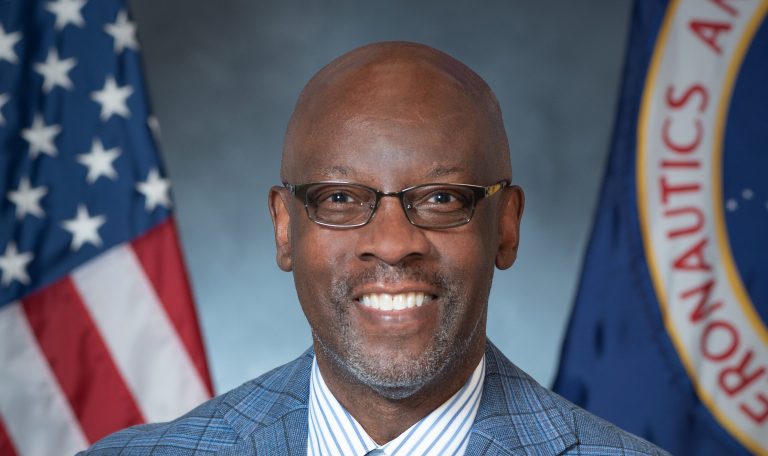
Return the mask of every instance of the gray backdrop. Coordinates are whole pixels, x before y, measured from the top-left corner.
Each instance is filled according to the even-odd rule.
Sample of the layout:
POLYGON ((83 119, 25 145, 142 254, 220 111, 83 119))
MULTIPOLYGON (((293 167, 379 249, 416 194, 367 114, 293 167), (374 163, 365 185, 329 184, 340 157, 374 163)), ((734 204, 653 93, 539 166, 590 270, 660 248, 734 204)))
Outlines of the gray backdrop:
POLYGON ((367 1, 131 0, 131 4, 138 26, 151 98, 162 128, 162 148, 174 189, 177 216, 217 392, 224 391, 297 356, 310 344, 309 329, 298 304, 291 276, 277 269, 266 197, 269 187, 278 182, 279 157, 285 126, 300 89, 310 76, 331 59, 359 45, 382 40, 412 40, 432 45, 464 61, 488 81, 501 102, 512 150, 515 181, 527 192, 519 258, 513 269, 496 274, 490 302, 489 335, 513 361, 546 385, 552 382, 585 248, 610 140, 631 7, 630 0, 367 1))

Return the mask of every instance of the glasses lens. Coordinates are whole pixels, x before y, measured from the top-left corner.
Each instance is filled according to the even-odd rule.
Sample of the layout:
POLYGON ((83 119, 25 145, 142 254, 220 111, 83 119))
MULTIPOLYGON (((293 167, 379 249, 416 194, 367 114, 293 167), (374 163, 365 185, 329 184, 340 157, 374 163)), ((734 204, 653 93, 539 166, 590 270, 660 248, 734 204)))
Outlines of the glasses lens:
POLYGON ((420 226, 436 228, 456 226, 466 223, 471 219, 475 203, 474 193, 471 189, 456 185, 441 184, 416 187, 406 192, 404 196, 404 200, 407 212, 413 223, 420 226))
POLYGON ((369 218, 375 203, 376 193, 366 187, 349 184, 331 184, 325 183, 310 186, 307 190, 306 195, 307 210, 310 218, 318 222, 335 226, 351 226, 365 223, 369 218))

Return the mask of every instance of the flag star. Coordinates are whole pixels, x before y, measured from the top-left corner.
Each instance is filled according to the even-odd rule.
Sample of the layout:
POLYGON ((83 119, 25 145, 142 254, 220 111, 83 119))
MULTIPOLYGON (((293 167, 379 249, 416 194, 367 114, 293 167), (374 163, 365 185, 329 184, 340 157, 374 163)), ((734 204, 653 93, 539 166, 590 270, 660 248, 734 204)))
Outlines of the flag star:
POLYGON ((107 121, 114 113, 126 118, 131 115, 126 103, 127 98, 133 93, 133 88, 127 85, 121 87, 117 86, 115 79, 111 76, 107 76, 103 89, 99 91, 95 91, 91 93, 91 99, 101 104, 101 113, 100 117, 102 121, 107 121))
POLYGON ((49 94, 54 87, 59 86, 68 90, 72 89, 73 85, 69 77, 68 73, 77 63, 76 58, 69 58, 63 60, 59 59, 58 53, 55 48, 51 48, 44 63, 38 63, 34 65, 35 71, 42 75, 44 79, 43 86, 43 91, 49 94))
POLYGON ((23 138, 30 144, 30 154, 33 159, 37 157, 41 152, 52 157, 56 156, 58 152, 54 143, 54 139, 61 131, 60 125, 45 125, 41 115, 36 115, 32 125, 26 129, 22 129, 21 134, 23 138))
POLYGON ((85 165, 88 169, 88 173, 85 180, 89 183, 94 183, 101 175, 114 180, 119 176, 113 166, 113 162, 121 153, 118 148, 113 148, 105 151, 102 142, 98 139, 94 139, 92 143, 92 147, 89 153, 78 155, 77 160, 79 163, 85 165))
POLYGON ((13 47, 21 40, 22 36, 20 32, 6 33, 2 24, 0 24, 0 61, 5 60, 13 64, 18 63, 18 57, 13 47))
POLYGON ((152 168, 148 174, 147 180, 143 182, 139 182, 136 186, 138 191, 145 196, 145 208, 148 212, 154 210, 156 206, 161 205, 167 208, 171 208, 170 187, 170 183, 167 179, 161 178, 157 168, 152 168))
POLYGON ((88 0, 55 0, 46 4, 45 8, 50 12, 56 16, 55 27, 58 30, 62 30, 66 25, 71 23, 79 27, 83 27, 85 24, 81 11, 88 0))
POLYGON ((63 228, 72 234, 71 248, 74 252, 78 250, 86 243, 90 243, 97 247, 101 246, 102 240, 97 230, 106 222, 107 218, 103 215, 99 215, 91 217, 85 205, 79 203, 76 217, 72 219, 62 222, 63 228))
POLYGON ((6 103, 10 100, 10 96, 6 93, 2 93, 1 95, 0 93, 0 125, 6 124, 5 123, 5 119, 3 115, 2 114, 2 109, 6 103))
POLYGON ((11 241, 6 245, 5 252, 0 258, 0 272, 2 272, 2 278, 0 282, 3 286, 9 286, 14 279, 22 284, 28 284, 30 280, 27 271, 27 266, 33 260, 34 256, 31 252, 19 253, 15 242, 11 241))
POLYGON ((40 200, 47 194, 48 190, 46 186, 31 187, 28 177, 21 177, 17 190, 8 192, 7 197, 16 207, 16 214, 17 218, 22 219, 28 214, 33 215, 41 219, 46 215, 40 205, 40 200))
POLYGON ((136 38, 136 25, 128 19, 128 16, 126 10, 121 10, 118 14, 115 22, 113 23, 106 24, 104 28, 106 33, 112 36, 114 40, 114 51, 117 55, 127 48, 135 50, 138 50, 138 42, 136 38))

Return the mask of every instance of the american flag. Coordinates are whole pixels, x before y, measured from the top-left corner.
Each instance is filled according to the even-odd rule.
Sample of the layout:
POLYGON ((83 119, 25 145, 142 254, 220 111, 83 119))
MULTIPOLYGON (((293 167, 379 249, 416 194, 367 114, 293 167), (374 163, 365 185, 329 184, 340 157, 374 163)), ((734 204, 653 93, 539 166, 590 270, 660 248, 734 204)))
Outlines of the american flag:
POLYGON ((0 456, 72 454, 107 434, 129 425, 172 419, 211 396, 211 386, 197 321, 171 212, 170 187, 159 158, 154 133, 156 129, 145 94, 135 27, 122 0, 0 0, 0 456))

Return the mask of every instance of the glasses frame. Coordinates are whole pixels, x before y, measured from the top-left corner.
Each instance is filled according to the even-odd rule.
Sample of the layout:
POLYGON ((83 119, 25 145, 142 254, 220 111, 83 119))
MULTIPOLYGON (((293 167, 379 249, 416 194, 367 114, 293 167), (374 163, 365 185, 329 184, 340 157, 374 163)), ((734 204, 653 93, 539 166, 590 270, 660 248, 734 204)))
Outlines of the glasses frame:
POLYGON ((473 216, 478 202, 484 198, 492 196, 504 188, 511 186, 510 180, 504 179, 494 184, 486 186, 458 183, 429 183, 412 186, 393 192, 385 192, 362 184, 343 181, 321 181, 298 184, 294 184, 283 182, 283 186, 294 196, 302 201, 308 218, 315 223, 322 226, 343 229, 352 229, 366 225, 372 220, 383 197, 397 197, 405 215, 410 224, 423 229, 446 229, 464 225, 470 222, 473 216), (448 225, 435 227, 422 225, 413 221, 408 211, 411 207, 406 205, 404 197, 406 192, 419 188, 438 185, 463 187, 472 191, 474 198, 471 209, 467 218, 448 225), (370 213, 365 221, 350 225, 340 225, 319 221, 311 215, 307 198, 307 191, 312 185, 337 184, 353 186, 371 191, 375 196, 375 200, 369 205, 370 213))

